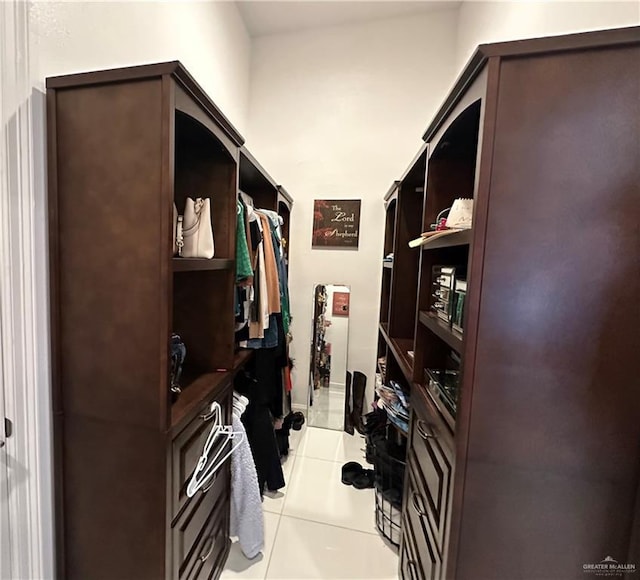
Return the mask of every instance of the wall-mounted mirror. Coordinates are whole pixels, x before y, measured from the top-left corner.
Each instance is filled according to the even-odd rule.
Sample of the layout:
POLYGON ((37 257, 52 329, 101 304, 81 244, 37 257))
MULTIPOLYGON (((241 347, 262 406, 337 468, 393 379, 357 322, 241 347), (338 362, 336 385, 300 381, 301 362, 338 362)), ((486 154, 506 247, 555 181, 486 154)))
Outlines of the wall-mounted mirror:
POLYGON ((350 290, 348 286, 336 284, 317 284, 314 289, 314 312, 312 334, 310 368, 309 404, 307 416, 309 425, 328 429, 343 430, 344 420, 349 320, 350 290))

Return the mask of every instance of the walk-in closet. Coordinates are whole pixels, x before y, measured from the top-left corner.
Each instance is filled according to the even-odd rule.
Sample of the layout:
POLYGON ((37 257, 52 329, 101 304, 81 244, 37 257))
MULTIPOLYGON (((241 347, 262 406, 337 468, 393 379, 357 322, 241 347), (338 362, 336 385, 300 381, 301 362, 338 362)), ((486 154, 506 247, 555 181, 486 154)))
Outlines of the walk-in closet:
POLYGON ((640 387, 634 363, 640 348, 640 228, 640 12, 636 1, 339 1, 331 2, 234 0, 121 2, 5 0, 0 9, 0 580, 583 580, 607 576, 630 580, 640 573, 640 387))

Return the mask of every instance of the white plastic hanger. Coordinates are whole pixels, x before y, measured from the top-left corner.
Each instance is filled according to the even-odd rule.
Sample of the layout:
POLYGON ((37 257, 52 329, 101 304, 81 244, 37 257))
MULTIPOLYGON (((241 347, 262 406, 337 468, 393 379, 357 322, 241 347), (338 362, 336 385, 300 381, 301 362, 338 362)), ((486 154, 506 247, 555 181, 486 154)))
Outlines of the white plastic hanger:
POLYGON ((199 490, 208 491, 210 486, 204 489, 205 486, 224 462, 242 442, 245 433, 234 431, 231 426, 222 426, 222 410, 218 402, 213 402, 208 413, 202 418, 205 420, 213 419, 213 423, 208 435, 198 462, 189 482, 186 493, 188 497, 193 497, 199 490), (238 440, 222 458, 218 459, 225 449, 227 442, 233 439, 238 440), (209 456, 214 445, 220 438, 224 438, 213 458, 209 456))

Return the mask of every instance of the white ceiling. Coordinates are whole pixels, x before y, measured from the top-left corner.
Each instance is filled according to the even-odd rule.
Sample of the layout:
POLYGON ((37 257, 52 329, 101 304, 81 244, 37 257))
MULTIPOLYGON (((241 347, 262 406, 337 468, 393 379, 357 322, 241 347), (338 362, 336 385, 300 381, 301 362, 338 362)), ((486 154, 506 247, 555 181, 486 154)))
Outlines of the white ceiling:
POLYGON ((359 22, 398 17, 446 8, 456 8, 463 2, 455 1, 412 0, 390 0, 370 1, 354 0, 295 1, 287 0, 236 0, 249 34, 253 37, 348 24, 359 22))

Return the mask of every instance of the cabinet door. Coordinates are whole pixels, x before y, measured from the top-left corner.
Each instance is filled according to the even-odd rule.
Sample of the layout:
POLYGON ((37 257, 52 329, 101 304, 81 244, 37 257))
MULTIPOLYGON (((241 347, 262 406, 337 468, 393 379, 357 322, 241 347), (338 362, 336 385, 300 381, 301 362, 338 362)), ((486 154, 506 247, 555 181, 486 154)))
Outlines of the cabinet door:
POLYGON ((225 483, 225 477, 228 471, 227 463, 221 469, 211 488, 205 492, 199 491, 171 530, 172 542, 172 578, 189 578, 190 571, 200 558, 203 562, 208 561, 209 557, 202 558, 207 555, 210 546, 203 546, 205 538, 212 537, 211 546, 216 542, 220 527, 226 530, 226 522, 228 515, 228 505, 229 491, 225 483))
POLYGON ((400 575, 402 580, 423 580, 421 568, 418 564, 419 560, 417 559, 415 546, 413 543, 413 533, 407 520, 404 517, 402 523, 403 535, 400 556, 400 575))
POLYGON ((405 518, 409 525, 408 530, 414 546, 420 576, 426 580, 439 580, 442 569, 442 559, 441 544, 438 540, 429 520, 427 505, 423 500, 416 482, 415 473, 410 465, 405 474, 409 479, 407 489, 408 494, 406 498, 405 518))
POLYGON ((228 496, 220 496, 213 510, 209 511, 209 517, 201 531, 190 559, 184 567, 180 578, 191 580, 208 580, 220 576, 230 545, 230 540, 228 536, 228 496))
MULTIPOLYGON (((427 398, 428 394, 422 393, 413 398, 413 415, 411 424, 409 460, 413 462, 413 470, 415 474, 416 493, 420 494, 413 499, 423 503, 432 527, 440 544, 444 544, 445 529, 452 479, 453 445, 450 432, 433 405, 427 398)), ((409 496, 406 501, 412 501, 409 496)))

